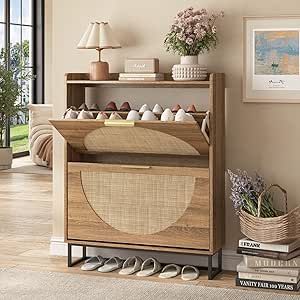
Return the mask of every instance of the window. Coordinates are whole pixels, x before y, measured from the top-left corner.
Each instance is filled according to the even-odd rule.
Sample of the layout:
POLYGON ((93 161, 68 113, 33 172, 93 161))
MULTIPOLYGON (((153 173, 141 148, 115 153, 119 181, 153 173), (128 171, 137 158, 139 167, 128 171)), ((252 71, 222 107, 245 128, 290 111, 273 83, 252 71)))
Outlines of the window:
MULTIPOLYGON (((30 103, 43 103, 43 81, 44 77, 43 70, 43 14, 44 4, 42 0, 0 0, 0 49, 4 48, 7 52, 9 56, 9 67, 13 68, 18 66, 22 63, 25 68, 24 72, 29 72, 35 76, 35 80, 29 80, 25 82, 21 81, 22 74, 15 74, 15 80, 19 81, 23 88, 22 94, 18 101, 24 106, 30 103)), ((6 145, 12 147, 15 154, 27 154, 29 149, 28 140, 28 111, 26 110, 19 113, 8 125, 6 137, 6 145)))

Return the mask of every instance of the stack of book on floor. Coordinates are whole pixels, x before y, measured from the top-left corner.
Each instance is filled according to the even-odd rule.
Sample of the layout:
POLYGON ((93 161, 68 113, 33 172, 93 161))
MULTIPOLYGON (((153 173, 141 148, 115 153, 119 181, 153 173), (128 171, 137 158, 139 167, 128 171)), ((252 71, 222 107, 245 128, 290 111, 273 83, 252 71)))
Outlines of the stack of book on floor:
POLYGON ((271 289, 290 291, 298 291, 300 287, 300 239, 287 244, 267 244, 253 241, 245 238, 240 240, 237 253, 243 254, 243 260, 237 267, 238 276, 236 280, 237 287, 238 286, 271 289))

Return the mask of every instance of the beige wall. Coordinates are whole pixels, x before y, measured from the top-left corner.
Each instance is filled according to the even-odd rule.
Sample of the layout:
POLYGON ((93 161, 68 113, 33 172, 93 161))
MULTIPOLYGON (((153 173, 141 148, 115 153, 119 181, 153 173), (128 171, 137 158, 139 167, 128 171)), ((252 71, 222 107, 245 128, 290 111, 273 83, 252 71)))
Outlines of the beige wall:
MULTIPOLYGON (((294 14, 300 11, 300 5, 299 0, 286 0, 282 6, 282 0, 270 0, 266 1, 256 0, 249 1, 241 0, 225 0, 221 1, 213 0, 194 1, 154 0, 150 1, 142 0, 130 0, 126 1, 116 0, 105 1, 97 0, 53 0, 53 22, 47 26, 52 33, 52 55, 47 62, 52 64, 52 84, 50 77, 48 84, 55 109, 55 116, 60 118, 66 106, 64 94, 64 73, 69 72, 87 72, 88 63, 96 58, 96 51, 80 51, 76 49, 76 45, 90 20, 107 20, 111 23, 114 30, 123 46, 121 50, 105 51, 104 59, 110 60, 111 72, 119 72, 123 70, 123 65, 125 57, 160 57, 161 71, 168 72, 173 64, 178 63, 179 57, 166 53, 162 45, 165 34, 168 30, 173 17, 179 10, 191 5, 225 11, 226 17, 220 22, 220 43, 217 50, 200 58, 213 72, 226 72, 227 80, 227 121, 226 168, 239 168, 246 169, 252 172, 256 170, 272 182, 277 182, 283 185, 289 192, 289 201, 291 208, 300 203, 300 186, 299 181, 300 161, 299 157, 300 149, 300 104, 289 105, 281 104, 243 104, 241 100, 242 62, 242 16, 251 15, 267 15, 294 14)), ((54 222, 53 237, 59 237, 63 235, 63 146, 62 139, 56 134, 54 149, 54 222)), ((236 248, 236 241, 239 236, 238 224, 228 197, 229 188, 227 188, 226 205, 226 249, 232 249, 236 248)))

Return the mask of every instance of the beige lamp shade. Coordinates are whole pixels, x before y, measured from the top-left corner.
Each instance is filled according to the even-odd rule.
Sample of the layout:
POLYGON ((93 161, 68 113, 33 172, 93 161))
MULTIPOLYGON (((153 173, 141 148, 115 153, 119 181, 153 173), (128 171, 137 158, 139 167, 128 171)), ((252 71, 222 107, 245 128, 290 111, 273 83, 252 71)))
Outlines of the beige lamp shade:
POLYGON ((87 29, 79 43, 77 47, 77 48, 82 49, 109 49, 120 48, 121 46, 115 38, 113 32, 111 28, 107 22, 102 22, 100 23, 96 22, 94 23, 90 23, 87 29))

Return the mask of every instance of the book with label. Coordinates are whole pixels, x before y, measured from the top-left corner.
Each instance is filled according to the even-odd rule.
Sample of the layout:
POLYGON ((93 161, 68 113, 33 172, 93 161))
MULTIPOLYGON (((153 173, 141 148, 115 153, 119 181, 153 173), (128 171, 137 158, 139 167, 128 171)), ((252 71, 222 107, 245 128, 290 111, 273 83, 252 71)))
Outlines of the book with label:
POLYGON ((248 273, 256 273, 260 274, 277 275, 294 277, 299 277, 300 275, 300 268, 264 268, 252 267, 248 267, 245 262, 246 261, 242 261, 237 267, 237 272, 248 273))
POLYGON ((162 73, 120 73, 119 76, 121 78, 164 78, 164 74, 162 73))
POLYGON ((290 253, 285 253, 274 251, 261 250, 253 249, 247 249, 238 247, 237 249, 237 253, 239 254, 246 255, 263 257, 273 259, 286 260, 284 261, 289 260, 294 258, 300 256, 300 248, 290 253))
POLYGON ((297 275, 296 277, 290 276, 286 276, 269 274, 251 273, 239 272, 238 275, 239 278, 242 279, 258 280, 274 282, 294 283, 296 283, 299 281, 299 277, 297 275))
POLYGON ((242 248, 263 250, 280 252, 287 253, 293 252, 295 250, 299 248, 300 248, 300 239, 298 239, 288 244, 278 244, 262 243, 250 240, 251 239, 244 238, 239 240, 239 247, 242 248))
POLYGON ((245 265, 249 268, 296 268, 300 268, 300 256, 289 260, 270 259, 268 258, 253 256, 244 255, 243 257, 245 265))
POLYGON ((296 283, 273 282, 268 281, 256 280, 245 279, 241 279, 237 277, 236 280, 236 285, 238 286, 252 288, 272 289, 274 290, 293 291, 298 291, 300 286, 300 282, 296 283))

